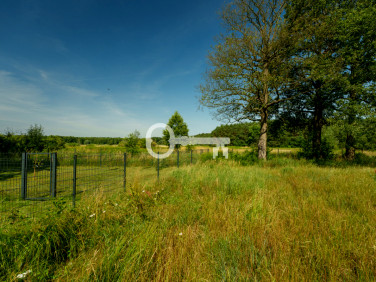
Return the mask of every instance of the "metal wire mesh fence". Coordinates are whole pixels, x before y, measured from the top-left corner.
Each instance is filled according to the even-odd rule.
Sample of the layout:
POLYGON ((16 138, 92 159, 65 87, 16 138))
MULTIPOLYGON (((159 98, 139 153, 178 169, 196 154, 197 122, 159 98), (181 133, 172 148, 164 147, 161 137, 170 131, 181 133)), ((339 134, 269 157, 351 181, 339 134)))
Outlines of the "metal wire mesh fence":
POLYGON ((74 206, 77 196, 84 192, 97 191, 106 192, 125 188, 125 154, 117 155, 82 155, 47 153, 23 153, 22 156, 16 155, 15 156, 5 155, 0 155, 0 215, 36 216, 46 212, 57 207, 63 202, 71 201, 74 206))
POLYGON ((175 151, 167 158, 163 159, 154 158, 147 153, 142 153, 130 155, 124 154, 104 154, 42 153, 24 153, 20 155, 0 155, 0 216, 12 215, 32 217, 40 215, 57 208, 63 203, 71 201, 73 206, 81 196, 95 191, 108 192, 116 190, 126 190, 127 169, 151 168, 150 177, 159 178, 161 170, 168 167, 176 167, 193 164, 203 158, 210 158, 209 149, 195 150, 175 151))
POLYGON ((10 210, 14 207, 16 202, 19 198, 19 191, 21 191, 21 155, 10 155, 0 155, 0 180, 1 184, 0 197, 0 207, 1 211, 5 211, 10 210))

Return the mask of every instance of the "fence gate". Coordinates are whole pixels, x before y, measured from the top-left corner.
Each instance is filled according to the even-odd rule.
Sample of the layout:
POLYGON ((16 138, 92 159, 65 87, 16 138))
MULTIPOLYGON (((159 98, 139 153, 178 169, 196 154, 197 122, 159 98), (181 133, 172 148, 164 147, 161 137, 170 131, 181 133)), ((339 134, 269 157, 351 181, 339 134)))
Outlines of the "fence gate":
POLYGON ((57 160, 56 153, 23 153, 22 158, 22 171, 21 194, 21 199, 28 200, 41 201, 50 199, 52 197, 56 197, 56 174, 57 160))

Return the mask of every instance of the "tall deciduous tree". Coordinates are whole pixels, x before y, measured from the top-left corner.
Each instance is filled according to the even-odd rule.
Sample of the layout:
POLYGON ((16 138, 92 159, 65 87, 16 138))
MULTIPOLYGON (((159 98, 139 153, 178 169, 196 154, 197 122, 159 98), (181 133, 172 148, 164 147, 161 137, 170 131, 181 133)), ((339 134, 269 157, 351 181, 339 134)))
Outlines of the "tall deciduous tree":
POLYGON ((222 18, 225 28, 224 33, 220 35, 218 43, 209 54, 209 67, 204 77, 204 81, 200 86, 200 105, 216 109, 217 118, 230 121, 255 120, 260 121, 260 133, 258 143, 258 159, 266 159, 268 121, 275 109, 277 104, 284 100, 281 90, 288 81, 286 69, 284 65, 290 39, 288 34, 284 32, 282 15, 284 10, 285 0, 234 0, 225 7, 222 14, 222 18))
POLYGON ((344 130, 346 134, 345 157, 350 160, 355 159, 355 150, 362 138, 361 134, 366 132, 361 132, 362 118, 374 115, 375 103, 376 98, 374 89, 375 85, 376 71, 376 5, 375 1, 365 0, 360 1, 354 1, 353 5, 344 9, 336 37, 339 43, 339 53, 344 61, 344 65, 342 73, 346 80, 346 86, 345 93, 347 94, 341 105, 338 116, 347 118, 342 118, 344 130))
MULTIPOLYGON (((188 127, 186 123, 184 121, 181 115, 176 111, 175 112, 171 117, 168 122, 167 125, 170 126, 174 133, 175 137, 188 136, 188 127)), ((167 144, 170 137, 170 135, 167 129, 163 131, 163 137, 167 144)), ((181 145, 176 145, 174 146, 178 147, 181 145)))
POLYGON ((309 125, 309 138, 312 144, 307 157, 318 159, 322 158, 324 152, 321 147, 322 133, 322 128, 326 124, 327 120, 333 113, 335 109, 335 102, 343 96, 340 72, 342 64, 341 59, 335 53, 336 47, 336 43, 334 39, 335 32, 335 19, 327 15, 336 7, 323 4, 324 1, 311 1, 291 0, 287 8, 286 17, 290 34, 294 37, 295 43, 295 49, 291 58, 291 63, 295 65, 294 70, 294 77, 296 84, 291 88, 287 90, 287 95, 295 96, 296 98, 288 102, 286 108, 288 113, 311 121, 309 125))
MULTIPOLYGON (((290 0, 286 10, 286 18, 289 32, 295 39, 295 51, 292 56, 295 66, 295 80, 299 86, 289 90, 290 94, 300 92, 299 98, 291 101, 288 111, 295 114, 304 112, 311 121, 310 125, 312 146, 312 157, 318 159, 323 157, 321 147, 321 138, 323 125, 327 124, 328 118, 339 112, 341 117, 347 116, 347 123, 352 124, 360 113, 361 99, 365 84, 370 82, 374 76, 371 70, 374 66, 374 31, 367 32, 370 22, 369 12, 364 15, 364 10, 371 1, 346 1, 324 0, 320 1, 310 0, 290 0)), ((353 137, 350 133, 347 138, 348 147, 353 147, 353 137)))

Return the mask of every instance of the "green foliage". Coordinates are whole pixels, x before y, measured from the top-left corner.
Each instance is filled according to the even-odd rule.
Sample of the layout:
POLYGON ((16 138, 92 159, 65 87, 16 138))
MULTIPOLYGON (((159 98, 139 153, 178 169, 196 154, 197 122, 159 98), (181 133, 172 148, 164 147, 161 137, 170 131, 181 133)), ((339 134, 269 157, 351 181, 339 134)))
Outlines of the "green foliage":
POLYGON ((190 151, 194 150, 195 146, 195 145, 188 144, 186 147, 187 152, 188 151, 190 151))
POLYGON ((319 151, 315 151, 316 148, 312 146, 312 142, 310 138, 308 138, 304 144, 301 152, 299 152, 299 156, 303 157, 307 159, 314 159, 317 161, 323 161, 332 160, 334 157, 334 145, 329 138, 324 137, 322 140, 321 144, 320 149, 319 151))
MULTIPOLYGON (((368 156, 362 153, 358 153, 355 156, 355 160, 354 158, 353 163, 358 165, 363 166, 376 167, 376 157, 374 156, 368 156)), ((376 181, 376 171, 375 169, 373 176, 375 179, 376 181)))
MULTIPOLYGON (((181 115, 176 111, 175 112, 171 117, 166 125, 170 126, 174 133, 175 137, 189 136, 188 135, 188 127, 186 123, 184 121, 181 115)), ((167 129, 163 131, 163 137, 164 141, 168 144, 168 140, 170 139, 170 135, 167 129)), ((180 146, 181 145, 177 145, 174 147, 179 148, 180 146)))
POLYGON ((52 136, 45 136, 43 128, 41 125, 31 125, 25 134, 16 135, 11 131, 6 132, 4 135, 0 134, 0 152, 5 153, 16 153, 29 152, 56 151, 64 148, 65 144, 64 137, 51 135, 52 136))
POLYGON ((123 139, 124 138, 116 137, 85 137, 65 136, 60 136, 66 144, 67 143, 71 143, 84 144, 85 140, 89 140, 90 144, 105 145, 116 145, 120 143, 123 139))
MULTIPOLYGON (((146 149, 146 138, 139 138, 139 144, 140 148, 145 149, 146 149)), ((153 140, 151 146, 154 147, 156 144, 153 140)))
POLYGON ((129 134, 127 138, 125 140, 125 147, 127 152, 132 154, 136 154, 140 152, 140 149, 141 141, 139 137, 140 136, 140 132, 136 130, 134 132, 129 134))
POLYGON ((60 138, 54 137, 48 137, 44 136, 44 131, 42 125, 31 125, 26 134, 17 135, 12 132, 8 130, 4 135, 0 134, 0 152, 7 153, 35 152, 41 152, 53 147, 56 149, 63 147, 64 143, 60 138))
MULTIPOLYGON (((257 123, 252 123, 249 125, 248 138, 247 143, 245 144, 252 146, 256 146, 260 135, 260 125, 257 123)), ((268 135, 269 139, 270 139, 270 134, 269 137, 268 135)))
POLYGON ((17 141, 16 143, 15 136, 11 133, 6 134, 8 135, 4 135, 0 134, 0 152, 3 153, 13 153, 18 151, 18 147, 19 145, 17 141))
POLYGON ((194 136, 195 137, 212 137, 211 133, 201 133, 194 136))
POLYGON ((213 153, 211 152, 207 152, 200 154, 200 161, 203 162, 212 161, 213 159, 213 153))
POLYGON ((298 148, 302 147, 304 143, 304 135, 305 127, 299 127, 294 123, 292 124, 288 121, 280 119, 270 121, 268 131, 268 138, 269 146, 272 147, 298 148))
MULTIPOLYGON (((211 136, 216 137, 226 137, 230 138, 230 145, 237 146, 245 146, 250 145, 250 137, 251 129, 256 128, 257 133, 256 134, 257 138, 255 139, 258 139, 259 131, 259 126, 249 123, 236 123, 238 124, 234 124, 222 125, 217 127, 211 132, 211 136)), ((253 135, 251 138, 254 137, 253 135)), ((251 140, 254 141, 256 140, 251 140)))
POLYGON ((209 61, 210 65, 205 74, 204 81, 200 86, 201 95, 200 100, 201 105, 215 110, 217 119, 229 121, 255 120, 260 121, 260 132, 258 140, 258 157, 266 160, 267 140, 267 125, 271 117, 277 113, 277 106, 285 100, 285 91, 280 91, 288 82, 289 70, 288 57, 289 50, 293 45, 291 36, 286 32, 282 16, 284 12, 285 2, 280 0, 272 1, 258 1, 236 0, 227 4, 221 14, 224 27, 224 31, 219 37, 217 44, 209 54, 209 61))
POLYGON ((154 143, 154 144, 163 145, 168 145, 168 144, 163 137, 152 137, 152 139, 154 143))
POLYGON ((25 142, 25 147, 26 151, 31 152, 39 152, 43 151, 45 143, 45 140, 44 131, 41 125, 34 124, 36 125, 31 125, 29 129, 27 130, 25 142))
POLYGON ((47 136, 45 142, 45 148, 50 152, 58 151, 59 150, 64 148, 65 146, 65 144, 63 140, 60 136, 54 136, 50 135, 52 136, 47 136))
POLYGON ((251 165, 256 163, 257 161, 258 163, 257 151, 253 150, 251 151, 247 151, 243 153, 233 153, 231 156, 231 158, 235 161, 239 162, 242 165, 251 165))
POLYGON ((376 95, 369 95, 375 83, 376 60, 374 60, 376 53, 376 28, 374 19, 376 15, 376 9, 375 2, 366 0, 358 1, 338 1, 330 0, 318 1, 290 0, 288 4, 285 16, 287 25, 295 43, 295 49, 291 55, 291 62, 294 66, 293 79, 294 83, 287 90, 291 98, 288 104, 284 107, 290 115, 310 120, 310 130, 313 134, 311 139, 312 143, 314 157, 318 159, 322 157, 319 151, 324 151, 328 148, 321 149, 321 133, 323 126, 327 125, 329 119, 335 116, 346 136, 345 141, 347 149, 356 149, 356 133, 359 121, 373 111, 369 106, 374 104, 376 95))
POLYGON ((347 136, 351 133, 354 138, 353 146, 358 150, 376 150, 376 118, 360 118, 351 125, 349 125, 345 120, 341 120, 336 117, 329 128, 332 130, 340 148, 345 148, 347 136))
MULTIPOLYGON (((243 123, 223 125, 219 126, 212 131, 208 136, 225 137, 229 137, 231 142, 231 146, 248 146, 257 147, 257 144, 260 133, 260 127, 259 123, 254 122, 252 123, 243 123)), ((304 142, 304 129, 302 128, 296 129, 282 123, 278 120, 269 120, 268 140, 269 146, 274 147, 278 147, 293 148, 302 147, 304 142)))

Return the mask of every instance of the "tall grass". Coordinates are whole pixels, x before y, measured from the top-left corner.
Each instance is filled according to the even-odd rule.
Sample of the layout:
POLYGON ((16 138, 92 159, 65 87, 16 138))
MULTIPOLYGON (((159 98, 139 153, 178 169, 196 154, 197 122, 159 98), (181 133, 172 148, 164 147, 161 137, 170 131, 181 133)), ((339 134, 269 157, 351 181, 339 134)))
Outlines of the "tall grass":
POLYGON ((339 168, 318 167, 312 164, 295 160, 260 163, 253 166, 241 166, 232 162, 209 162, 166 171, 166 177, 159 182, 142 183, 142 174, 132 182, 127 192, 116 195, 98 194, 95 200, 82 203, 74 210, 66 209, 62 214, 52 215, 39 221, 12 219, 3 224, 0 240, 0 280, 14 280, 17 274, 32 270, 26 279, 35 280, 47 279, 87 281, 97 280, 113 281, 152 280, 296 280, 376 280, 376 184, 375 171, 370 168, 355 167, 339 168))

